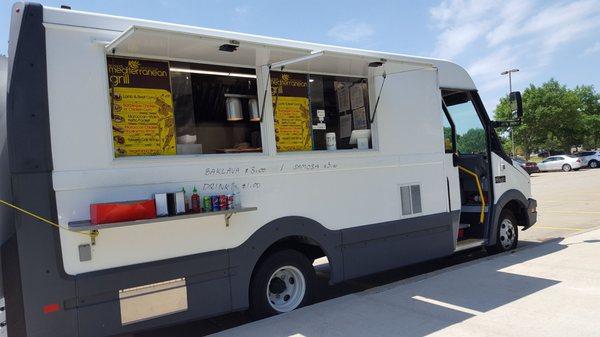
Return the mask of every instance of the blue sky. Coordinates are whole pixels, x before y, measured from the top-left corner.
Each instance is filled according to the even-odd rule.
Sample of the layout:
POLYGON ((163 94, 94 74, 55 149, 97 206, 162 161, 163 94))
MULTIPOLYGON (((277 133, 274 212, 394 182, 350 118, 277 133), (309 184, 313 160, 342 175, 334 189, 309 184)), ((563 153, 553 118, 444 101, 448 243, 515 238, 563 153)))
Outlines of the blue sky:
MULTIPOLYGON (((196 1, 186 0, 148 0, 144 1, 124 0, 76 0, 42 1, 44 5, 56 7, 66 3, 74 9, 250 33, 313 42, 392 52, 450 59, 465 67, 472 75, 489 112, 491 114, 499 97, 508 92, 508 80, 498 74, 507 68, 519 68, 513 79, 513 89, 522 90, 530 83, 540 84, 552 77, 569 86, 580 84, 592 84, 600 90, 600 0, 555 1, 551 0, 497 0, 379 1, 258 1, 250 2, 219 0, 196 1)), ((11 7, 11 2, 4 0, 0 6, 0 53, 6 54, 11 7)))

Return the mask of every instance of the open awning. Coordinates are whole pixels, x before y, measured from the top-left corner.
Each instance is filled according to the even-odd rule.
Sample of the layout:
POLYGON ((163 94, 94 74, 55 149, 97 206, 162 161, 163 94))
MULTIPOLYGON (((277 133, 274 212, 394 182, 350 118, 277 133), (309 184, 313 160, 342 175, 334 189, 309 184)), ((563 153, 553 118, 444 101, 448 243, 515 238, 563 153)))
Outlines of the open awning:
MULTIPOLYGON (((362 77, 366 77, 370 75, 379 76, 386 72, 391 73, 417 69, 429 68, 433 68, 432 64, 422 62, 404 61, 400 60, 383 58, 378 56, 368 55, 358 53, 343 52, 326 50, 324 51, 312 51, 313 55, 318 54, 318 57, 310 57, 298 58, 299 62, 295 62, 285 66, 286 71, 299 71, 311 73, 340 74, 362 77)), ((277 71, 277 66, 272 68, 277 71)))
POLYGON ((163 29, 151 27, 132 26, 105 46, 106 53, 123 56, 196 61, 203 62, 229 64, 241 66, 256 67, 268 62, 276 62, 311 54, 313 50, 281 46, 244 40, 236 40, 225 37, 181 31, 163 29), (237 50, 230 52, 220 50, 221 46, 226 44, 237 45, 237 50))
POLYGON ((239 66, 254 67, 274 64, 285 64, 286 71, 295 71, 330 74, 340 74, 354 76, 365 77, 369 76, 369 65, 381 61, 387 65, 374 70, 370 75, 379 75, 391 66, 397 71, 402 71, 414 68, 432 67, 432 65, 424 62, 405 61, 396 59, 384 59, 370 52, 358 51, 345 51, 323 50, 315 48, 301 48, 284 43, 277 43, 264 38, 233 34, 229 36, 221 32, 210 34, 214 32, 199 33, 192 30, 175 30, 133 25, 112 41, 105 45, 106 53, 121 56, 154 58, 186 61, 202 63, 230 64, 239 66), (232 52, 220 50, 221 46, 228 44, 236 45, 237 49, 232 52))

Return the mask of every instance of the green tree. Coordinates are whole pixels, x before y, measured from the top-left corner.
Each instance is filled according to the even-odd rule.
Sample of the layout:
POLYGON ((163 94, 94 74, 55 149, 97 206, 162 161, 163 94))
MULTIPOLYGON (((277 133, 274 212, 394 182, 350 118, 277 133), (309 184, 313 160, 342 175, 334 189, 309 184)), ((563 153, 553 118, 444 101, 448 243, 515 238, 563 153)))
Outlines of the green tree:
POLYGON ((457 148, 460 153, 481 153, 486 151, 486 135, 484 129, 480 128, 471 128, 465 133, 459 137, 457 135, 457 148))
MULTIPOLYGON (((524 114, 521 125, 513 129, 515 142, 523 151, 527 160, 531 152, 542 149, 562 150, 568 153, 573 145, 581 145, 584 140, 584 125, 580 99, 574 90, 569 90, 554 79, 550 80, 538 87, 532 84, 523 92, 523 106, 524 114)), ((500 120, 508 120, 513 118, 507 97, 500 100, 495 112, 495 119, 500 120)))
POLYGON ((573 90, 580 100, 580 105, 579 110, 582 114, 583 130, 583 146, 588 149, 600 148, 600 94, 595 92, 594 86, 588 85, 590 86, 578 86, 573 90))

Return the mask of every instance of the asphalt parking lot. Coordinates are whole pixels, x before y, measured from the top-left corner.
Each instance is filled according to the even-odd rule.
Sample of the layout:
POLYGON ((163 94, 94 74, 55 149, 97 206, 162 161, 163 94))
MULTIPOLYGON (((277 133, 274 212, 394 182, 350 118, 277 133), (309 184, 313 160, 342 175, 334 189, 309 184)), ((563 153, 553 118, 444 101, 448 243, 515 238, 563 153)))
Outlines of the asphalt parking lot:
POLYGON ((531 178, 532 184, 532 193, 538 202, 538 223, 530 229, 520 233, 520 240, 527 242, 537 242, 564 236, 600 226, 600 169, 583 169, 578 171, 566 172, 550 172, 533 174, 531 178))
MULTIPOLYGON (((562 172, 540 173, 531 176, 533 197, 538 200, 538 223, 528 230, 520 232, 520 248, 535 246, 545 241, 562 238, 600 226, 600 169, 594 170, 582 170, 575 172, 562 172)), ((332 286, 327 284, 327 264, 318 266, 321 291, 318 301, 323 301, 362 291, 419 275, 465 263, 487 256, 486 252, 479 250, 474 250, 453 255, 449 257, 386 272, 332 286)), ((251 320, 247 313, 239 312, 171 327, 139 333, 135 337, 192 336, 203 336, 239 326, 250 322, 251 320)))

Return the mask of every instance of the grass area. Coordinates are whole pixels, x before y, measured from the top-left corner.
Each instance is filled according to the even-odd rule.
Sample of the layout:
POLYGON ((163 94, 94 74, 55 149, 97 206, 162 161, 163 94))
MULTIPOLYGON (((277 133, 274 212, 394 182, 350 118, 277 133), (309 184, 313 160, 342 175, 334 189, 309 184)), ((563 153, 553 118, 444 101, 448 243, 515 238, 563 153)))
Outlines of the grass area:
POLYGON ((541 161, 545 158, 541 157, 535 156, 531 156, 529 160, 530 161, 536 163, 542 162, 541 161))

